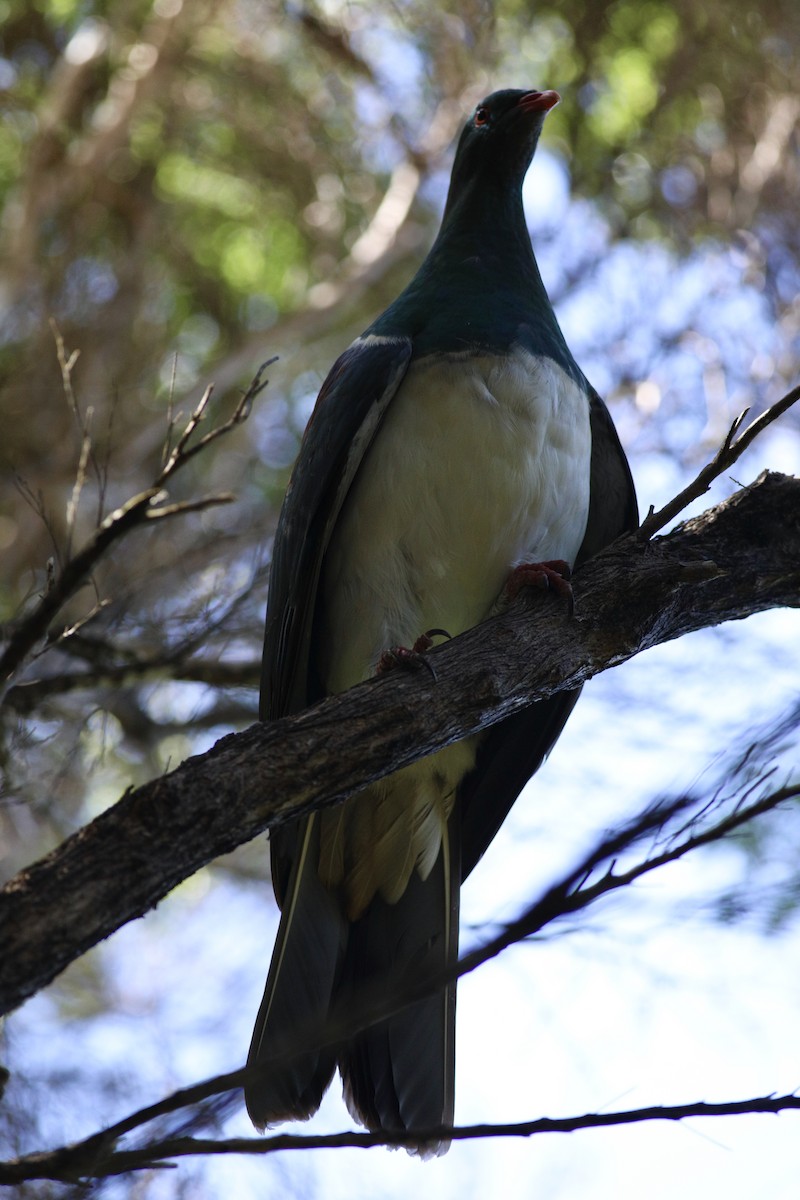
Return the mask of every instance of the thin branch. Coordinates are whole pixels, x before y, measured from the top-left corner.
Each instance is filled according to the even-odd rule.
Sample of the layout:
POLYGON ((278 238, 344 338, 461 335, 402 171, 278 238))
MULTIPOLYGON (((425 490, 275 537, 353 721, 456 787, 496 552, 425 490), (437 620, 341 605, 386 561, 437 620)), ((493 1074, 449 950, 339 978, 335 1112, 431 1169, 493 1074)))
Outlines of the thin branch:
POLYGON ((170 505, 160 504, 149 508, 145 514, 145 519, 150 521, 184 515, 194 512, 204 511, 211 507, 234 502, 237 497, 232 493, 217 493, 193 500, 176 502, 170 505))
MULTIPOLYGON (((588 1113, 573 1117, 555 1118, 542 1117, 524 1122, 450 1127, 440 1126, 427 1131, 393 1134, 357 1131, 325 1135, 276 1135, 264 1138, 243 1138, 218 1141, 207 1139, 168 1139, 140 1151, 122 1152, 121 1157, 144 1155, 162 1159, 192 1154, 231 1153, 274 1153, 282 1150, 350 1147, 366 1149, 381 1146, 416 1146, 419 1142, 458 1141, 503 1137, 529 1137, 547 1133, 568 1133, 590 1128, 604 1128, 659 1120, 679 1121, 691 1118, 780 1113, 800 1110, 800 1096, 793 1093, 780 1096, 772 1095, 718 1103, 694 1102, 670 1106, 650 1106, 645 1108, 604 1113, 588 1113)), ((127 1163, 122 1169, 130 1169, 127 1163)))
POLYGON ((102 470, 95 454, 91 432, 94 410, 90 407, 82 415, 72 383, 72 373, 81 352, 77 349, 68 354, 61 334, 55 319, 51 318, 49 323, 55 340, 57 358, 61 374, 63 392, 75 423, 80 441, 79 458, 72 493, 66 509, 66 539, 64 556, 68 561, 72 555, 72 547, 81 495, 87 479, 88 469, 90 463, 97 483, 99 497, 98 522, 102 519, 102 499, 105 489, 105 482, 102 470))
MULTIPOLYGON (((48 576, 50 573, 50 563, 61 563, 61 549, 52 518, 46 507, 41 490, 34 491, 28 481, 12 468, 12 476, 15 488, 24 501, 43 524, 50 540, 53 551, 52 559, 48 559, 48 576)), ((48 585, 50 581, 48 577, 48 585)))
POLYGON ((261 364, 248 388, 239 401, 232 415, 227 421, 211 430, 190 448, 188 444, 193 434, 202 420, 213 393, 214 384, 208 386, 191 416, 156 481, 156 485, 162 485, 183 466, 213 442, 244 422, 250 414, 253 402, 270 382, 262 378, 266 369, 277 361, 277 355, 261 364))
POLYGON ((794 1094, 770 1095, 716 1103, 700 1101, 667 1106, 656 1105, 635 1109, 555 1118, 541 1117, 523 1122, 446 1127, 397 1134, 349 1131, 317 1135, 279 1134, 261 1138, 206 1139, 186 1136, 169 1137, 132 1150, 113 1150, 113 1146, 92 1140, 0 1163, 0 1185, 15 1186, 27 1181, 49 1179, 64 1182, 78 1182, 171 1165, 171 1160, 183 1157, 240 1154, 261 1156, 286 1151, 413 1146, 422 1141, 467 1141, 494 1138, 528 1138, 545 1134, 566 1133, 660 1121, 676 1122, 693 1119, 800 1111, 800 1097, 794 1094))
POLYGON ((174 409, 174 398, 178 360, 178 356, 176 352, 173 356, 167 406, 167 429, 162 451, 162 467, 166 465, 171 453, 172 441, 176 420, 174 409))
POLYGON ((151 505, 163 499, 165 493, 159 488, 150 488, 129 500, 109 515, 84 545, 63 567, 33 610, 17 628, 0 660, 0 681, 8 680, 19 667, 38 641, 44 637, 51 622, 59 611, 84 582, 91 571, 114 542, 118 540, 143 521, 143 515, 151 505))
MULTIPOLYGON (((229 663, 214 661, 186 661, 180 652, 167 651, 141 659, 109 664, 92 670, 62 672, 29 682, 21 683, 9 688, 3 702, 5 707, 22 715, 34 712, 41 703, 54 697, 82 691, 124 687, 145 682, 169 679, 174 682, 201 683, 218 689, 231 688, 257 688, 260 674, 260 660, 229 663)), ((75 633, 77 628, 71 627, 68 632, 70 639, 75 633)))
POLYGON ((800 399, 800 385, 798 385, 753 421, 738 438, 736 437, 749 411, 745 409, 734 421, 722 445, 709 464, 703 467, 694 480, 658 512, 651 507, 638 532, 638 538, 647 540, 673 520, 692 502, 707 493, 715 479, 734 464, 760 434, 800 399))
POLYGON ((72 493, 67 506, 66 517, 66 557, 70 559, 72 552, 72 547, 81 495, 86 481, 88 464, 92 455, 92 445, 90 427, 93 411, 90 407, 86 415, 86 427, 82 437, 79 456, 72 493))
POLYGON ((58 612, 83 584, 108 550, 132 530, 148 522, 204 509, 213 504, 228 502, 232 497, 225 495, 167 505, 164 484, 195 455, 245 420, 249 414, 254 400, 267 385, 262 375, 274 358, 261 366, 229 419, 213 429, 190 448, 187 443, 202 417, 211 394, 209 387, 194 411, 178 443, 152 486, 126 502, 105 518, 86 542, 63 566, 35 607, 16 628, 0 660, 0 686, 7 683, 47 632, 58 612))
POLYGON ((57 357, 61 374, 64 395, 82 438, 85 432, 79 408, 72 384, 72 371, 79 357, 80 353, 79 349, 73 350, 68 356, 62 336, 55 320, 51 318, 49 324, 55 340, 57 357))
POLYGON ((541 903, 528 911, 512 925, 505 928, 495 941, 476 951, 473 969, 508 946, 538 932, 552 919, 584 910, 604 896, 629 886, 647 874, 677 861, 696 849, 718 842, 751 821, 789 802, 800 798, 800 781, 777 789, 750 805, 741 806, 727 817, 700 833, 674 844, 670 849, 646 859, 623 872, 614 872, 614 864, 596 884, 580 886, 573 892, 565 896, 559 911, 543 920, 540 909, 541 903))

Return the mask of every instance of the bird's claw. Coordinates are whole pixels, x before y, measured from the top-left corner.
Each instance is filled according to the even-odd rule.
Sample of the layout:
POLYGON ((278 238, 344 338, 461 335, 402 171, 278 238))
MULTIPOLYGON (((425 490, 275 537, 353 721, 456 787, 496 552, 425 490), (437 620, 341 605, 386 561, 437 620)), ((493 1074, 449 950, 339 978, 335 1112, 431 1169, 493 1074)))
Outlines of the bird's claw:
POLYGON ((574 596, 570 581, 572 572, 569 563, 564 560, 549 560, 542 562, 521 564, 512 570, 506 582, 505 593, 508 600, 513 600, 523 588, 534 587, 543 590, 550 590, 567 600, 569 619, 574 616, 574 596))
POLYGON ((376 674, 381 675, 398 667, 417 669, 424 667, 430 674, 433 681, 437 683, 437 676, 434 667, 426 656, 427 652, 433 645, 434 636, 452 637, 447 631, 439 628, 432 628, 418 637, 411 648, 400 646, 390 647, 383 651, 377 663, 376 674))

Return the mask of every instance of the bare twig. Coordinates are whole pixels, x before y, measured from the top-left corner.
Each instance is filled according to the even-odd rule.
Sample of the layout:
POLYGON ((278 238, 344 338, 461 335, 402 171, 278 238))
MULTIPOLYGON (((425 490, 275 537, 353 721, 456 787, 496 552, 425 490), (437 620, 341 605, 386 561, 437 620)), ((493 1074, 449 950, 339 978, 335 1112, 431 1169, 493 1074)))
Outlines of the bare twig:
POLYGON ((191 416, 156 481, 156 485, 162 485, 183 466, 210 444, 246 420, 250 413, 254 400, 268 384, 268 380, 262 380, 264 371, 278 360, 276 355, 260 366, 250 385, 239 401, 233 414, 227 421, 211 430, 190 448, 188 444, 193 434, 202 420, 213 393, 213 384, 208 386, 191 416))
POLYGON ((163 504, 149 508, 145 514, 145 519, 149 521, 158 520, 205 510, 211 507, 234 502, 237 497, 232 493, 217 493, 189 501, 180 501, 169 505, 163 504))
MULTIPOLYGON (((72 493, 66 510, 66 542, 64 557, 68 561, 72 554, 72 547, 81 495, 87 479, 88 469, 91 464, 100 497, 106 488, 102 469, 95 455, 91 431, 94 410, 90 406, 84 415, 81 411, 72 383, 72 374, 80 354, 78 349, 68 353, 62 336, 55 320, 51 317, 50 325, 55 341, 57 358, 61 374, 62 388, 69 408, 74 420, 80 441, 79 458, 72 493)), ((97 513, 103 512, 101 499, 97 513)))
POLYGON ((205 509, 215 504, 231 502, 230 493, 167 505, 164 484, 195 455, 246 419, 256 398, 268 383, 262 375, 274 358, 261 366, 229 419, 213 429, 191 447, 188 442, 201 419, 213 390, 208 388, 192 414, 180 438, 152 487, 131 498, 104 519, 83 546, 64 563, 45 594, 14 631, 0 660, 0 686, 7 683, 39 642, 44 638, 57 613, 85 582, 94 568, 110 548, 133 529, 151 521, 205 509))
POLYGON ((767 426, 780 417, 800 399, 800 385, 798 385, 753 421, 740 435, 736 437, 750 409, 745 409, 734 421, 722 445, 709 464, 703 467, 694 480, 658 512, 651 507, 636 535, 642 540, 647 540, 674 519, 692 502, 706 493, 716 478, 731 467, 767 426))
POLYGON ((62 336, 54 319, 50 318, 50 326, 55 340, 57 357, 60 369, 64 394, 81 436, 84 432, 83 423, 77 401, 72 384, 72 372, 81 352, 77 349, 68 354, 62 336))
POLYGON ((162 467, 166 464, 170 456, 172 447, 172 441, 176 420, 174 409, 174 398, 177 370, 178 356, 176 352, 173 357, 167 406, 167 428, 162 453, 162 467))
POLYGON ((24 501, 36 515, 46 529, 53 551, 53 561, 60 564, 62 558, 61 547, 51 515, 47 510, 41 490, 34 491, 28 481, 16 471, 12 471, 14 486, 24 501))
POLYGON ((595 1112, 562 1118, 542 1117, 523 1122, 446 1127, 395 1134, 351 1131, 319 1135, 278 1134, 266 1137, 215 1139, 182 1136, 168 1137, 131 1150, 114 1150, 114 1143, 92 1139, 52 1151, 29 1155, 0 1164, 0 1185, 15 1186, 28 1180, 49 1179, 65 1182, 89 1181, 139 1170, 169 1166, 171 1160, 187 1156, 243 1154, 260 1156, 287 1151, 350 1148, 401 1147, 421 1142, 484 1140, 490 1138, 528 1138, 545 1134, 572 1133, 588 1129, 616 1127, 655 1121, 667 1121, 800 1111, 800 1096, 794 1094, 771 1095, 714 1103, 700 1101, 668 1106, 655 1105, 641 1108, 602 1113, 595 1112))

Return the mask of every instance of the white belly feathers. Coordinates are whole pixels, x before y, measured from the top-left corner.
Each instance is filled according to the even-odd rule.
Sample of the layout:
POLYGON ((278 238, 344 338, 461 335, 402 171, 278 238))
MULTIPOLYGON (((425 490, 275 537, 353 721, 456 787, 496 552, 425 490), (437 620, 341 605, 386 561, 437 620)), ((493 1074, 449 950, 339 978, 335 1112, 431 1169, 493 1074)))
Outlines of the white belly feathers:
MULTIPOLYGON (((456 635, 487 617, 512 568, 521 563, 560 558, 572 563, 581 545, 588 517, 591 444, 587 396, 555 362, 517 349, 511 356, 452 356, 421 359, 412 363, 361 466, 342 509, 323 563, 321 674, 329 692, 338 692, 373 674, 378 659, 387 646, 412 645, 419 635, 435 626, 456 635)), ((440 752, 372 787, 323 818, 320 872, 327 883, 345 885, 351 916, 362 910, 378 889, 390 901, 401 895, 415 866, 425 878, 435 861, 456 785, 474 760, 474 744, 466 741, 440 752)))

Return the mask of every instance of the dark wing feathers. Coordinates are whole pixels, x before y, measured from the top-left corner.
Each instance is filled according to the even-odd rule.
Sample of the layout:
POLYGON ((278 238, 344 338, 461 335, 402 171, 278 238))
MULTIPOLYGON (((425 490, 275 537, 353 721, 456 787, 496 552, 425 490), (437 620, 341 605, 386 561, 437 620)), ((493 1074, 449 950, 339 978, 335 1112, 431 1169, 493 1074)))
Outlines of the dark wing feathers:
POLYGON ((361 461, 407 369, 411 354, 410 338, 358 339, 339 357, 324 382, 303 439, 301 451, 284 500, 276 536, 269 591, 261 683, 261 720, 276 719, 306 707, 312 698, 307 694, 309 649, 318 581, 322 559, 342 504, 361 461))
POLYGON ((257 1016, 247 1064, 261 1063, 266 1068, 244 1089, 248 1111, 255 1125, 261 1129, 275 1119, 306 1119, 317 1110, 336 1066, 336 1049, 324 1043, 331 996, 344 954, 348 930, 336 898, 323 885, 317 873, 318 821, 313 816, 295 831, 299 843, 286 889, 285 902, 261 1005, 257 1016), (285 1053, 289 1057, 270 1063, 276 1054, 285 1053), (303 1054, 291 1054, 292 1047, 304 1047, 303 1054))
MULTIPOLYGON (((315 697, 309 694, 309 651, 320 568, 335 520, 361 461, 408 366, 412 348, 408 339, 358 339, 335 363, 321 389, 283 505, 276 536, 269 595, 262 674, 261 719, 276 719, 306 707, 315 697)), ((244 1088, 248 1110, 257 1128, 291 1117, 304 1119, 317 1109, 335 1067, 336 1049, 322 1045, 348 939, 348 926, 335 896, 324 887, 318 877, 318 819, 314 816, 278 829, 270 839, 273 880, 276 896, 283 910, 272 961, 251 1044, 247 1065, 263 1064, 265 1068, 244 1088), (310 1047, 304 1054, 275 1060, 276 1054, 300 1044, 310 1047)))
MULTIPOLYGON (((261 682, 260 719, 271 721, 298 711, 321 697, 310 692, 309 656, 320 569, 334 524, 357 470, 406 371, 411 357, 411 339, 400 338, 358 339, 338 358, 322 385, 282 507, 275 540, 268 599, 261 682)), ((294 854, 294 831, 278 831, 271 839, 272 877, 277 898, 281 905, 294 854)))
POLYGON ((630 468, 611 417, 605 404, 593 389, 589 387, 590 421, 592 443, 589 516, 583 542, 576 560, 576 566, 592 557, 624 533, 635 530, 638 525, 638 508, 635 490, 630 468))
POLYGON ((580 689, 574 689, 538 702, 491 728, 479 744, 474 768, 461 784, 459 794, 462 828, 462 882, 470 874, 496 835, 526 783, 539 768, 559 737, 580 693, 580 689))

